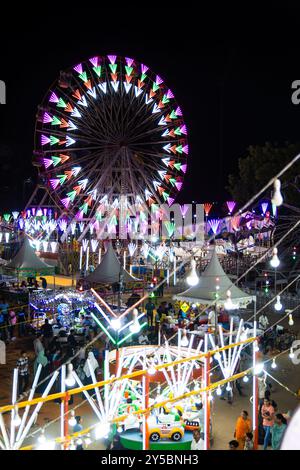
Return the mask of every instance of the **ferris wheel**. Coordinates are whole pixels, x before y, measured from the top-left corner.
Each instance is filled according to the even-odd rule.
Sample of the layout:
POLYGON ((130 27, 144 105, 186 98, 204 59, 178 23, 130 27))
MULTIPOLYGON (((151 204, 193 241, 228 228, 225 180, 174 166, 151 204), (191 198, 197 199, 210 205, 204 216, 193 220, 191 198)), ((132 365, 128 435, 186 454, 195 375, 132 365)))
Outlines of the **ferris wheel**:
POLYGON ((35 135, 34 163, 39 169, 40 177, 57 203, 68 214, 78 220, 86 220, 97 216, 104 204, 117 204, 121 196, 126 196, 130 204, 145 203, 148 207, 152 204, 166 203, 171 206, 182 187, 187 165, 188 150, 187 131, 181 110, 176 102, 173 94, 160 76, 153 73, 147 66, 127 57, 119 57, 115 55, 93 57, 60 74, 60 78, 51 87, 38 111, 35 135))

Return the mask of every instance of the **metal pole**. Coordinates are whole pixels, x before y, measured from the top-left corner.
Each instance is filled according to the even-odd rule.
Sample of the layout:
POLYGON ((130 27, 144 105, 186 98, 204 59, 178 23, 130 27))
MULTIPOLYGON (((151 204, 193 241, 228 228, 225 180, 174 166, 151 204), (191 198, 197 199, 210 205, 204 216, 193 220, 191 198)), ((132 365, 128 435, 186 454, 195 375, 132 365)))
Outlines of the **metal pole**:
MULTIPOLYGON (((204 395, 205 405, 204 412, 205 410, 204 421, 205 426, 204 435, 205 433, 204 446, 205 450, 209 450, 210 446, 210 402, 208 398, 208 396, 209 392, 206 391, 204 395)), ((204 387, 208 387, 210 384, 210 354, 209 354, 205 357, 204 368, 204 387)), ((204 350, 206 354, 208 351, 208 336, 209 335, 205 334, 205 345, 204 350)))
MULTIPOLYGON (((256 347, 256 342, 254 341, 252 346, 253 362, 253 420, 254 442, 254 450, 258 450, 258 378, 255 374, 254 372, 258 357, 258 354, 255 349, 256 347)), ((257 325, 256 321, 254 321, 254 336, 256 336, 256 331, 257 325)))
MULTIPOLYGON (((150 446, 149 439, 149 426, 148 421, 149 417, 148 414, 145 414, 145 420, 144 439, 144 450, 149 450, 150 446)), ((147 374, 146 373, 144 377, 145 379, 144 383, 145 387, 145 407, 146 409, 149 408, 149 375, 147 374)))
POLYGON ((69 444, 67 438, 68 440, 69 429, 68 420, 69 396, 69 395, 67 392, 66 395, 64 398, 64 450, 68 450, 69 444))

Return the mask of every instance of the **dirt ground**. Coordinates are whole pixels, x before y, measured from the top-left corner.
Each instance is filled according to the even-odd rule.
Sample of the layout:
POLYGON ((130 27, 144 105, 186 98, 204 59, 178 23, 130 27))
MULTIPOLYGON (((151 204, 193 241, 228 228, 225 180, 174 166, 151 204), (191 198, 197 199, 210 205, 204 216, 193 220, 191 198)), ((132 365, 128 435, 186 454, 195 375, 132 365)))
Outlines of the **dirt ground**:
MULTIPOLYGON (((242 383, 245 396, 241 397, 235 391, 233 403, 231 405, 221 399, 215 395, 212 405, 213 433, 214 439, 212 449, 216 450, 227 449, 229 440, 233 439, 233 435, 235 426, 235 422, 241 411, 245 409, 249 411, 250 416, 252 416, 252 407, 250 402, 250 398, 252 394, 252 382, 250 379, 248 383, 242 383)), ((7 364, 0 366, 0 406, 9 404, 11 400, 12 372, 17 360, 20 349, 24 347, 29 352, 29 356, 33 363, 34 355, 32 343, 32 338, 18 339, 7 345, 7 364)), ((300 387, 300 365, 294 365, 288 355, 284 354, 277 359, 277 369, 271 369, 271 361, 268 362, 266 370, 292 392, 296 392, 300 387)), ((279 412, 293 411, 299 404, 299 400, 289 391, 269 378, 272 384, 272 397, 277 403, 279 412)), ((60 410, 58 404, 54 403, 48 403, 41 408, 36 426, 32 428, 33 433, 39 426, 43 426, 54 419, 59 417, 60 410)), ((75 412, 83 417, 83 426, 84 428, 94 424, 94 418, 89 405, 84 404, 75 412)), ((60 425, 59 418, 55 423, 51 424, 47 430, 47 436, 51 437, 55 437, 59 435, 60 425)), ((296 333, 300 331, 300 318, 294 317, 294 324, 293 329, 296 333)), ((272 313, 267 315, 271 324, 279 319, 279 314, 272 313)), ((93 449, 103 449, 103 445, 99 442, 95 442, 88 448, 93 449)), ((75 406, 82 402, 82 398, 78 394, 73 401, 75 406)), ((25 440, 24 444, 28 445, 35 441, 36 437, 25 440)), ((281 325, 287 326, 287 319, 281 325)), ((246 314, 245 319, 250 316, 246 314)), ((8 415, 4 417, 7 419, 8 415)))

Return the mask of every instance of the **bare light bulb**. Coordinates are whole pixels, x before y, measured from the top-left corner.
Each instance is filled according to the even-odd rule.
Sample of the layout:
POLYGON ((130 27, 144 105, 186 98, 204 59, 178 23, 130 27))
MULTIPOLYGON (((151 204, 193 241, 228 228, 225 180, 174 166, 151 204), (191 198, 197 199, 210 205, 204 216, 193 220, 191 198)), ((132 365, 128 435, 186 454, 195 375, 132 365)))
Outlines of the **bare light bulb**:
POLYGON ((219 397, 222 393, 221 387, 219 386, 218 385, 216 392, 216 393, 219 397))
POLYGON ((292 314, 289 314, 289 321, 288 322, 289 326, 293 326, 294 324, 294 322, 292 314))
POLYGON ((138 311, 135 307, 133 310, 133 322, 130 326, 129 328, 132 333, 137 333, 139 332, 141 328, 140 324, 138 320, 138 311))
POLYGON ((85 439, 85 443, 87 446, 91 444, 92 440, 91 442, 90 434, 87 434, 86 438, 85 439))
POLYGON ((271 261, 270 259, 270 263, 273 268, 277 268, 280 264, 280 261, 278 257, 278 250, 275 246, 273 250, 273 255, 271 261))
POLYGON ((154 375, 156 373, 156 369, 154 365, 153 361, 152 361, 148 369, 148 374, 150 375, 154 375))
POLYGON ((183 347, 184 347, 188 346, 189 342, 187 336, 186 331, 187 330, 183 329, 182 336, 180 341, 180 345, 183 347))
POLYGON ((68 364, 68 372, 67 376, 65 380, 65 383, 67 387, 71 387, 75 385, 76 382, 74 378, 72 373, 73 369, 73 365, 71 364, 72 363, 68 364))
POLYGON ((276 207, 280 206, 283 202, 283 198, 280 190, 281 186, 281 183, 279 179, 275 179, 274 182, 274 189, 273 196, 271 201, 276 207))
POLYGON ((116 319, 111 320, 111 325, 114 330, 116 330, 120 329, 121 325, 121 322, 119 318, 114 318, 116 319))
POLYGON ((188 285, 192 287, 197 285, 199 281, 199 278, 196 271, 196 262, 193 258, 191 261, 191 270, 189 275, 186 280, 188 284, 188 285))
POLYGON ((243 382, 247 383, 249 380, 248 376, 246 374, 243 378, 243 382))
POLYGON ((264 367, 264 363, 258 363, 254 368, 254 372, 253 370, 254 375, 257 375, 261 373, 262 371, 263 373, 264 367))
POLYGON ((231 391, 232 389, 231 385, 230 384, 229 382, 226 387, 226 391, 231 391))
POLYGON ((294 358, 295 355, 293 351, 293 349, 291 346, 289 356, 291 359, 294 358))
POLYGON ((282 305, 280 301, 280 297, 279 294, 276 298, 276 302, 274 306, 274 307, 276 311, 280 311, 282 309, 282 305))
POLYGON ((18 412, 18 408, 16 406, 14 410, 14 414, 13 423, 15 427, 16 427, 20 426, 21 422, 21 419, 18 412))
POLYGON ((71 416, 68 422, 69 425, 71 426, 75 426, 77 422, 75 418, 75 411, 73 410, 71 410, 71 416))
POLYGON ((277 367, 277 363, 276 365, 275 357, 272 362, 271 367, 272 369, 276 369, 277 367))

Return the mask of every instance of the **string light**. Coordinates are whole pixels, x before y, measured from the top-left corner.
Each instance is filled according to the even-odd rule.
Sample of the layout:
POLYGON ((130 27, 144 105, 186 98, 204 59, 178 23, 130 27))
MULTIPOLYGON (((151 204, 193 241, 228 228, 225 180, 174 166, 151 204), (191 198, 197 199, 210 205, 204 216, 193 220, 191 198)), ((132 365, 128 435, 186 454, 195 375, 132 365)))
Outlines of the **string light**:
POLYGON ((75 418, 75 411, 73 410, 71 410, 71 417, 68 422, 71 427, 72 425, 72 427, 76 425, 77 422, 75 418))
POLYGON ((186 329, 183 329, 182 332, 182 336, 180 341, 180 345, 183 347, 184 347, 188 346, 189 342, 187 336, 186 329))
POLYGON ((283 202, 283 198, 280 190, 281 186, 281 183, 279 179, 275 179, 274 182, 274 190, 272 200, 271 199, 272 204, 276 206, 276 207, 280 206, 283 202))
POLYGON ((141 328, 140 324, 137 317, 138 317, 138 310, 135 308, 134 307, 132 314, 133 312, 133 322, 130 326, 129 328, 132 333, 134 333, 134 334, 139 332, 141 328))
POLYGON ((226 391, 228 391, 228 392, 232 390, 232 388, 229 382, 228 382, 226 387, 226 391))
POLYGON ((98 439, 99 439, 107 437, 110 431, 110 427, 109 423, 100 423, 95 429, 95 438, 98 439))
POLYGON ((221 387, 219 386, 218 385, 216 392, 216 393, 219 397, 222 393, 221 387))
POLYGON ((117 432, 120 433, 124 432, 123 431, 123 429, 121 425, 120 424, 117 428, 117 432))
POLYGON ((156 373, 156 368, 155 368, 153 360, 152 360, 148 369, 148 374, 151 375, 155 375, 156 373))
POLYGON ((246 374, 243 378, 243 382, 247 383, 248 381, 249 383, 249 379, 247 375, 246 374))
POLYGON ((271 260, 270 261, 270 265, 274 268, 275 268, 279 267, 280 263, 280 261, 278 257, 278 251, 277 247, 274 247, 273 251, 273 255, 271 260))
POLYGON ((68 364, 68 372, 66 380, 65 378, 65 383, 67 387, 71 387, 75 385, 75 383, 76 383, 72 373, 73 369, 73 365, 71 364, 72 363, 68 364))
POLYGON ((69 448, 71 450, 76 450, 76 446, 73 439, 72 441, 71 439, 71 442, 69 448))
POLYGON ((188 285, 192 287, 197 285, 199 281, 199 278, 197 274, 196 267, 196 262, 193 258, 191 261, 191 270, 189 275, 186 280, 188 284, 188 285))
POLYGON ((91 437, 90 439, 90 434, 88 433, 85 439, 85 443, 87 446, 91 444, 92 442, 91 437))
POLYGON ((271 365, 272 370, 273 369, 276 369, 277 367, 276 361, 274 357, 271 365))
POLYGON ((119 318, 115 319, 112 319, 111 321, 111 325, 114 330, 116 330, 120 329, 121 325, 121 322, 119 318))
POLYGON ((259 348, 257 340, 255 340, 254 343, 254 352, 259 352, 259 348))
POLYGON ((276 298, 276 302, 274 306, 274 307, 276 311, 280 311, 282 309, 282 305, 280 301, 280 297, 279 294, 276 298))
POLYGON ((254 368, 253 372, 254 374, 255 375, 259 375, 262 371, 263 373, 264 367, 264 363, 258 363, 254 368))
POLYGON ((291 359, 294 358, 295 355, 293 351, 293 349, 291 346, 289 356, 291 359))
POLYGON ((18 408, 16 407, 14 408, 14 412, 13 423, 15 427, 21 426, 20 425, 21 423, 21 419, 18 412, 18 408))
POLYGON ((289 314, 289 321, 288 322, 289 326, 293 326, 294 324, 294 322, 292 314, 289 314))

